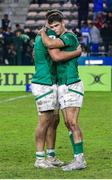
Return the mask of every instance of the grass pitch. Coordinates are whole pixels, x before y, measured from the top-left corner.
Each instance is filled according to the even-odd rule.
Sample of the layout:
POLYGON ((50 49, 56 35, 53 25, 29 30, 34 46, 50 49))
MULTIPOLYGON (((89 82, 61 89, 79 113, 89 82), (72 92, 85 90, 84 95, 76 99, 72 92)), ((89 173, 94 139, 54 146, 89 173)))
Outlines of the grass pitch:
MULTIPOLYGON (((85 170, 80 170, 68 172, 63 172, 60 168, 56 168, 51 170, 46 170, 38 169, 34 168, 35 154, 35 146, 34 135, 35 129, 37 122, 37 117, 35 103, 33 98, 30 93, 20 92, 13 92, 7 93, 1 92, 0 95, 0 179, 64 179, 99 179, 97 178, 106 179, 112 179, 112 93, 108 92, 85 92, 84 105, 81 110, 80 117, 81 127, 83 131, 84 137, 84 141, 85 153, 88 166, 85 170)), ((56 145, 57 157, 66 162, 68 162, 73 159, 72 149, 70 144, 67 130, 63 122, 62 115, 61 120, 58 128, 56 145)))

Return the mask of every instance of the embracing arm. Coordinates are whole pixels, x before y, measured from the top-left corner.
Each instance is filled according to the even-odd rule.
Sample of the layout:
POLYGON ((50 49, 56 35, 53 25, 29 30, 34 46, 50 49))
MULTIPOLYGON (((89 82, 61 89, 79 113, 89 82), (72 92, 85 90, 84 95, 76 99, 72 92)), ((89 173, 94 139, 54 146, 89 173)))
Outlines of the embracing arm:
POLYGON ((58 62, 59 61, 65 61, 70 59, 76 57, 80 56, 82 51, 81 46, 79 45, 76 50, 67 52, 68 51, 60 51, 60 49, 50 49, 48 50, 50 55, 53 60, 54 61, 58 62))
POLYGON ((41 33, 42 40, 46 47, 51 48, 59 48, 64 47, 64 45, 63 41, 60 41, 62 40, 58 38, 54 39, 51 38, 47 36, 46 32, 42 29, 40 33, 41 33))

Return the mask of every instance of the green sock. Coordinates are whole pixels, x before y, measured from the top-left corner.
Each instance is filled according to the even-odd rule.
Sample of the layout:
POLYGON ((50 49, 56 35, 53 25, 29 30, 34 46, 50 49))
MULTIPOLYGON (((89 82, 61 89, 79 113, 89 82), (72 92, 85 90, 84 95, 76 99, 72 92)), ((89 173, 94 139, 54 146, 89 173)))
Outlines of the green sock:
POLYGON ((73 153, 75 154, 75 146, 74 139, 73 135, 71 131, 69 131, 69 135, 70 139, 73 149, 73 153))
POLYGON ((75 154, 76 155, 82 153, 83 153, 83 142, 79 142, 79 143, 74 144, 75 154))
POLYGON ((47 149, 47 157, 55 157, 56 153, 55 155, 55 149, 47 149))
POLYGON ((71 131, 69 131, 69 135, 72 146, 73 147, 73 151, 74 155, 76 155, 82 153, 83 153, 83 142, 80 142, 75 144, 73 135, 71 131))

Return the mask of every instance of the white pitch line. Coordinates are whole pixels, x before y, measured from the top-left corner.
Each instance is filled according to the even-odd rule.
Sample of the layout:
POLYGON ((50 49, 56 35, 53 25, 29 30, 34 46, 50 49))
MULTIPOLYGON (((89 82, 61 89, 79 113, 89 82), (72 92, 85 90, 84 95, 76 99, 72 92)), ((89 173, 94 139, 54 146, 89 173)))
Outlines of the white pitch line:
POLYGON ((19 96, 14 98, 10 98, 2 101, 0 101, 0 105, 2 103, 14 101, 18 99, 21 99, 32 96, 33 95, 22 95, 24 96, 19 96))

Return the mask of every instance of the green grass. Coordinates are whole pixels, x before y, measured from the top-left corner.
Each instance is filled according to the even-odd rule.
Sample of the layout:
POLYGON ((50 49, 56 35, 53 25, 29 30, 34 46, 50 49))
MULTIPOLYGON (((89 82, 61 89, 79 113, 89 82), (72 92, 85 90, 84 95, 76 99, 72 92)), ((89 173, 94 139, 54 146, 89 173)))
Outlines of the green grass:
MULTIPOLYGON (((97 178, 106 179, 112 179, 112 111, 111 113, 112 105, 112 93, 108 92, 85 92, 84 105, 81 110, 80 117, 81 126, 83 131, 84 137, 85 153, 88 166, 85 170, 80 170, 68 172, 64 172, 59 168, 48 170, 37 169, 33 166, 35 159, 35 147, 34 134, 37 121, 36 109, 34 99, 29 93, 21 92, 12 92, 8 93, 0 93, 0 179, 63 179, 99 179, 97 178), (22 96, 24 95, 28 95, 28 97, 7 102, 7 99, 14 98, 18 96, 22 96)), ((62 117, 58 128, 57 135, 56 149, 58 158, 68 163, 73 158, 72 149, 70 144, 67 130, 64 125, 62 117)))

